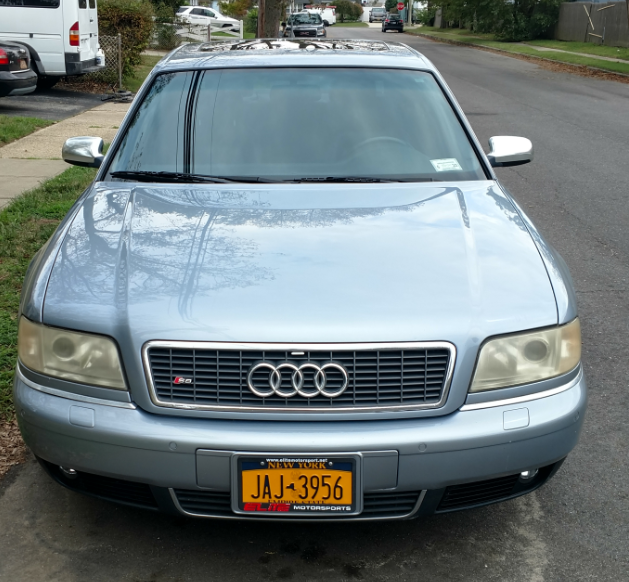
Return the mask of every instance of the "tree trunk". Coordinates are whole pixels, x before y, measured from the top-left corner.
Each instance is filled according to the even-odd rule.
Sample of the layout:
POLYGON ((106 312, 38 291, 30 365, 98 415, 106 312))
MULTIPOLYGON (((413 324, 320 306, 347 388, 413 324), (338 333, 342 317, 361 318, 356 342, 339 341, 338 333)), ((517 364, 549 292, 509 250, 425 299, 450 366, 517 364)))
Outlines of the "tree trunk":
POLYGON ((259 0, 258 7, 259 5, 258 28, 258 38, 277 38, 279 34, 279 28, 282 15, 282 10, 283 0, 259 0))

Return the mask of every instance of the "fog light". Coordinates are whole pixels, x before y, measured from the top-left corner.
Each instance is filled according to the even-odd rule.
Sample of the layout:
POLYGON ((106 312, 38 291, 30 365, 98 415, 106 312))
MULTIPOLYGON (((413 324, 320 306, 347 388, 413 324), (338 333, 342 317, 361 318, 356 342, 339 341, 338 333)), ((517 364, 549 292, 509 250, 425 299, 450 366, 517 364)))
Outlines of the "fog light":
POLYGON ((64 475, 66 477, 70 479, 75 479, 79 476, 78 475, 77 471, 71 468, 67 468, 62 466, 59 466, 59 468, 64 475))
POLYGON ((533 478, 537 475, 538 471, 538 469, 531 469, 533 470, 522 471, 520 475, 520 479, 524 481, 527 481, 533 478))

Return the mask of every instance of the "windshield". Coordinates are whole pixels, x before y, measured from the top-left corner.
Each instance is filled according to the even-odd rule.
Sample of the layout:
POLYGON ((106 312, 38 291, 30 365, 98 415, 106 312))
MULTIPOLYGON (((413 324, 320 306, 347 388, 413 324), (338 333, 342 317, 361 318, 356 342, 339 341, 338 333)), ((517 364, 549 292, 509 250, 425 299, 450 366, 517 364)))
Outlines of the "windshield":
POLYGON ((301 13, 299 14, 295 14, 291 16, 291 23, 298 24, 321 24, 322 20, 319 14, 315 13, 312 14, 308 13, 301 13))
POLYGON ((110 171, 182 172, 214 176, 255 177, 277 181, 311 177, 368 177, 405 181, 486 179, 480 163, 463 128, 435 79, 428 73, 411 70, 357 68, 253 68, 171 73, 159 75, 138 110, 113 159, 110 171))
POLYGON ((381 8, 374 8, 373 10, 372 8, 372 13, 376 13, 381 14, 385 13, 385 9, 381 8))

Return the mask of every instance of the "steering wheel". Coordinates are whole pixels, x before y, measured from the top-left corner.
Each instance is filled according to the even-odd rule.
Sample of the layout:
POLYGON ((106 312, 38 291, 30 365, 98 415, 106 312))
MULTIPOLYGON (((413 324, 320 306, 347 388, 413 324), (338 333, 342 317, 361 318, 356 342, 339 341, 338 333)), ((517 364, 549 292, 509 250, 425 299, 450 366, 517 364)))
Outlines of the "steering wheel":
POLYGON ((394 137, 386 136, 379 136, 375 137, 369 138, 355 145, 352 149, 352 154, 355 154, 360 149, 373 144, 392 145, 394 144, 405 148, 409 148, 414 149, 412 145, 405 141, 394 137))

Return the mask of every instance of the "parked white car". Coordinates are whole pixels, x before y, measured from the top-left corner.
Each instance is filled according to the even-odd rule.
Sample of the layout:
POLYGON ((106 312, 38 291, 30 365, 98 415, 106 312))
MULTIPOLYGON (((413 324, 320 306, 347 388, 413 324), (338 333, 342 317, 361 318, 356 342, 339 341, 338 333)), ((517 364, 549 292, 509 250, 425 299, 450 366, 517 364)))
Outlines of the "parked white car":
POLYGON ((319 13, 324 23, 324 25, 329 26, 336 24, 335 6, 316 6, 312 5, 310 6, 306 6, 305 10, 309 12, 314 12, 319 13))
POLYGON ((224 15, 213 9, 199 6, 182 6, 178 9, 176 17, 182 23, 192 25, 200 25, 207 26, 211 24, 216 24, 224 28, 240 31, 240 21, 224 15))
POLYGON ((27 47, 30 53, 31 65, 38 76, 38 87, 52 87, 61 77, 84 74, 105 67, 105 58, 99 44, 97 7, 96 0, 1 0, 0 5, 0 41, 9 41, 18 42, 27 47))

